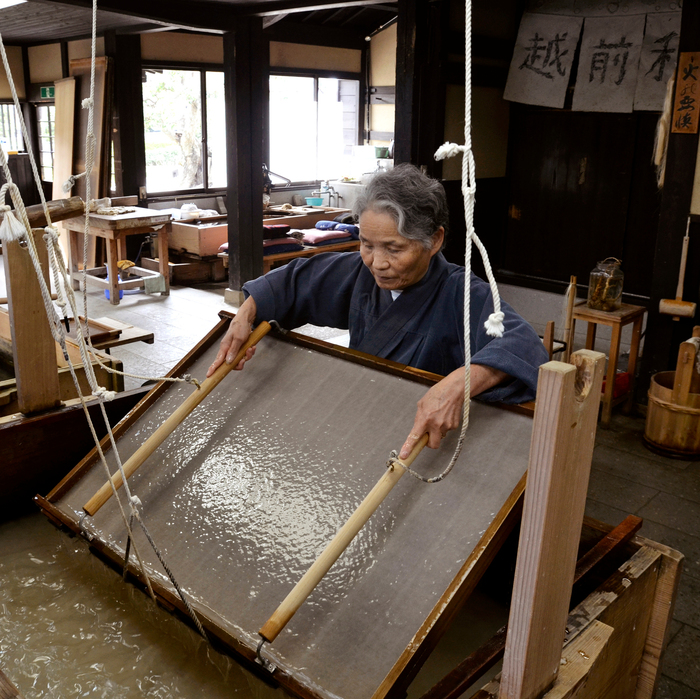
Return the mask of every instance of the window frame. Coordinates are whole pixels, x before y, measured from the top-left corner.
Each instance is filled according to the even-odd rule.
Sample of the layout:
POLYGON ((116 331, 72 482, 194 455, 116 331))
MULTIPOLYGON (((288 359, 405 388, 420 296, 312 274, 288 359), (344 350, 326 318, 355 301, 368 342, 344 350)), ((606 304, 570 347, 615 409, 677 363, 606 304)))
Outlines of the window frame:
MULTIPOLYGON (((357 108, 358 124, 357 143, 362 144, 362 112, 363 108, 362 101, 363 88, 362 73, 358 72, 331 70, 278 67, 270 66, 269 77, 277 75, 281 76, 315 78, 314 88, 317 94, 319 78, 326 78, 342 80, 356 80, 359 84, 359 96, 357 108)), ((321 179, 302 181, 295 181, 288 185, 282 184, 272 184, 272 191, 297 191, 319 186, 322 180, 321 179)), ((270 164, 269 123, 268 119, 268 132, 265 147, 265 162, 270 164)))
POLYGON ((51 101, 33 102, 32 104, 35 109, 35 114, 37 133, 38 166, 40 173, 40 178, 42 182, 49 182, 53 183, 55 180, 55 102, 51 101), (54 109, 53 120, 50 118, 45 122, 49 124, 49 138, 51 147, 51 151, 44 151, 42 148, 43 137, 41 131, 41 121, 39 117, 39 109, 45 107, 49 110, 54 109), (52 180, 45 180, 43 176, 43 171, 45 167, 42 158, 42 154, 46 152, 50 152, 51 158, 51 166, 52 180))
MULTIPOLYGON (((208 144, 206 92, 206 72, 217 72, 224 73, 224 64, 183 62, 173 61, 149 60, 141 62, 141 72, 152 70, 180 70, 200 73, 201 114, 202 144, 208 144)), ((147 203, 186 197, 213 197, 225 195, 227 190, 226 186, 212 188, 208 186, 209 175, 208 158, 203 158, 203 187, 152 192, 147 189, 147 203)), ((146 172, 146 156, 144 147, 144 172, 146 172)), ((141 108, 143 111, 143 90, 141 90, 141 108)), ((145 142, 145 123, 143 136, 145 142)))
MULTIPOLYGON (((15 113, 14 117, 15 121, 16 133, 22 141, 22 147, 16 149, 10 146, 7 150, 17 150, 18 153, 26 153, 27 151, 28 144, 24 143, 24 136, 21 130, 20 120, 15 113)), ((5 107, 10 107, 14 110, 16 110, 13 99, 2 99, 0 102, 0 122, 4 122, 5 107)))

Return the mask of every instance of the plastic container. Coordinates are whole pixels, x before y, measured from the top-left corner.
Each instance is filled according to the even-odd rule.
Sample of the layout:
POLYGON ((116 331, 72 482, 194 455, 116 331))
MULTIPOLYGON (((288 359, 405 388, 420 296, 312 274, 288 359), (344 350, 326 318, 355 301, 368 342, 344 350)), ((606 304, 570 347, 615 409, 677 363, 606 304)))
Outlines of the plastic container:
POLYGON ((610 257, 598 263, 590 274, 587 305, 590 308, 606 312, 611 312, 620 309, 624 277, 621 267, 621 261, 615 257, 610 257))
POLYGON ((307 197, 305 198, 307 205, 312 206, 321 206, 323 203, 323 198, 321 197, 307 197))

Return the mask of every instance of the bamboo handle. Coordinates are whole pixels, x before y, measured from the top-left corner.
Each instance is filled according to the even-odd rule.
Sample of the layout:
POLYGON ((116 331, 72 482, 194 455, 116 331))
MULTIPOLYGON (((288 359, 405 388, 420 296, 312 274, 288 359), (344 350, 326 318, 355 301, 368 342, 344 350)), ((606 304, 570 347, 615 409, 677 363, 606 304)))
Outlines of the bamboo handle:
MULTIPOLYGON (((401 466, 387 469, 378 482, 320 555, 260 630, 259 634, 267 641, 271 643, 277 636, 368 520, 406 471, 401 466)), ((408 457, 400 462, 409 467, 428 442, 428 434, 424 434, 416 444, 408 457)))
MULTIPOLYGON (((688 252, 689 238, 688 231, 686 234, 683 240, 682 253, 680 265, 678 284, 676 294, 676 300, 683 298, 684 282, 688 252)), ((689 218, 688 223, 689 225, 690 220, 689 218)))
MULTIPOLYGON (((134 473, 143 462, 156 450, 175 429, 194 409, 221 381, 224 377, 240 363, 248 349, 259 342, 269 331, 272 326, 263 320, 251 334, 236 356, 231 365, 225 362, 219 366, 215 372, 201 384, 200 388, 192 392, 183 402, 123 465, 123 469, 127 478, 134 473)), ((112 488, 108 480, 82 508, 93 517, 112 495, 112 488)), ((123 483, 120 471, 116 472, 111 479, 116 489, 120 488, 123 483)))

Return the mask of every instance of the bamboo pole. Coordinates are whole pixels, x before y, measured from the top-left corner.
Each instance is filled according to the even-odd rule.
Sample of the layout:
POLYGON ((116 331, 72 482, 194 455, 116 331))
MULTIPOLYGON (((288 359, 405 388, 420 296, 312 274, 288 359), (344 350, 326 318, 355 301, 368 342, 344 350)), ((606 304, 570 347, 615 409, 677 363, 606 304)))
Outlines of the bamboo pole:
MULTIPOLYGON (((374 487, 308 570, 260 630, 259 634, 270 644, 277 636, 346 548, 404 474, 405 469, 400 466, 394 466, 387 469, 374 487)), ((427 432, 416 444, 408 457, 400 462, 406 466, 410 466, 429 440, 427 432)))
MULTIPOLYGON (((271 328, 270 324, 264 321, 251 333, 249 338, 241 348, 231 364, 225 362, 217 368, 213 375, 204 381, 198 389, 193 391, 183 402, 123 465, 123 469, 127 478, 133 474, 138 468, 165 440, 177 427, 221 381, 224 377, 240 363, 248 349, 256 344, 268 333, 271 328)), ((113 490, 108 480, 82 508, 92 517, 111 497, 113 490)), ((110 478, 116 489, 120 488, 123 483, 121 472, 117 472, 110 478)))

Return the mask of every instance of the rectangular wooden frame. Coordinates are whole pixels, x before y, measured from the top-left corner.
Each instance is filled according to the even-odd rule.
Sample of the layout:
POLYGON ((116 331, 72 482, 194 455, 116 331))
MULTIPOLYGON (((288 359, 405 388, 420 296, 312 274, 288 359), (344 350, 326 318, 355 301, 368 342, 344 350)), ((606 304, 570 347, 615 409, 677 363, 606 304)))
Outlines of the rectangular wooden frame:
MULTIPOLYGON (((524 474, 444 593, 437 599, 430 613, 374 694, 376 698, 402 695, 486 570, 508 535, 519 520, 525 483, 524 474)), ((256 663, 254 652, 223 628, 215 611, 207 608, 199 617, 209 634, 248 668, 271 683, 280 685, 301 697, 320 697, 314 689, 302 684, 293 676, 279 668, 272 677, 256 663)), ((320 341, 290 333, 280 337, 294 344, 407 378, 428 385, 435 383, 440 376, 320 341)), ((36 502, 54 524, 65 526, 77 534, 83 533, 77 520, 66 514, 54 504, 73 487, 97 460, 97 452, 93 449, 46 497, 36 496, 36 502)), ((185 358, 170 371, 170 376, 182 375, 188 366, 219 339, 232 314, 221 312, 221 320, 185 358)), ((116 439, 145 413, 172 384, 161 382, 154 387, 114 429, 116 439)), ((156 579, 151 579, 153 588, 160 601, 169 609, 187 619, 182 601, 156 579)), ((90 544, 93 551, 114 566, 120 567, 124 564, 121 555, 102 541, 91 539, 90 544)), ((532 403, 522 406, 503 406, 519 413, 532 416, 532 403)), ((130 569, 136 582, 143 586, 140 571, 130 569)))

